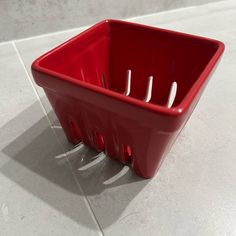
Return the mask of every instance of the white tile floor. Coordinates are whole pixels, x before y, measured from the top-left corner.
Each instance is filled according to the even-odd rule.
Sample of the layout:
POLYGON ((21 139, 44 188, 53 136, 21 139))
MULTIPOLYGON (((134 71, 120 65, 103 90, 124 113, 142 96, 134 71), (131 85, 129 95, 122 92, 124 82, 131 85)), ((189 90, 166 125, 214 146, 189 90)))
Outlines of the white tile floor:
POLYGON ((236 113, 236 29, 236 2, 231 0, 222 2, 161 13, 131 19, 132 21, 215 38, 223 41, 226 45, 226 50, 223 58, 212 78, 191 118, 155 177, 151 180, 142 180, 130 171, 117 181, 106 186, 104 182, 122 170, 122 165, 114 161, 107 159, 85 171, 79 171, 78 168, 91 161, 95 153, 85 147, 79 152, 70 154, 68 158, 54 158, 70 148, 61 129, 52 129, 51 125, 57 125, 57 121, 41 89, 32 82, 30 67, 33 60, 38 56, 81 31, 80 29, 0 44, 0 149, 0 235, 122 235, 160 235, 164 236, 181 235, 218 235, 236 235, 236 113))

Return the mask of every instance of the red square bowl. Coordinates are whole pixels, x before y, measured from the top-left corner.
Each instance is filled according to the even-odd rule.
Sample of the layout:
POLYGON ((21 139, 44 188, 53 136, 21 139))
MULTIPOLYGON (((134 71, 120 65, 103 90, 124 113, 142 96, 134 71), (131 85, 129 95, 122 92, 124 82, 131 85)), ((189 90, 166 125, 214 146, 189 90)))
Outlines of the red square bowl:
POLYGON ((216 40, 158 28, 115 20, 106 20, 99 23, 45 54, 32 63, 32 74, 37 84, 43 88, 70 142, 74 144, 81 142, 105 153, 110 157, 115 158, 123 163, 131 162, 131 166, 138 175, 147 178, 152 177, 159 167, 174 141, 188 119, 197 103, 210 75, 217 63, 224 50, 224 44, 216 40))

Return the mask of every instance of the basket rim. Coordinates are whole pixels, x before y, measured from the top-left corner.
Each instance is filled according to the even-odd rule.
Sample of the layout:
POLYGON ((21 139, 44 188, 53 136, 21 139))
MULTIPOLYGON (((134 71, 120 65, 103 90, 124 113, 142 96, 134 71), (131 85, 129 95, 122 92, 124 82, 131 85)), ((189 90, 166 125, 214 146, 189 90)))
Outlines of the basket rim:
POLYGON ((187 112, 192 103, 199 93, 201 89, 207 81, 211 73, 212 72, 224 51, 225 47, 224 43, 218 40, 213 39, 209 38, 185 33, 151 26, 119 20, 110 19, 106 19, 96 24, 56 47, 42 55, 33 62, 31 66, 31 70, 34 70, 57 78, 58 79, 65 81, 96 92, 119 100, 125 102, 138 106, 151 111, 156 112, 162 113, 166 115, 173 116, 177 116, 187 112), (170 108, 164 107, 166 106, 151 103, 147 103, 139 99, 124 95, 114 91, 95 85, 89 83, 84 81, 77 80, 70 76, 56 72, 52 70, 46 68, 40 65, 40 62, 53 53, 81 38, 89 32, 96 30, 99 27, 105 24, 110 24, 112 22, 140 27, 158 31, 166 32, 172 34, 184 37, 197 39, 211 42, 217 45, 217 50, 209 61, 204 69, 198 77, 193 85, 187 93, 179 104, 170 108))

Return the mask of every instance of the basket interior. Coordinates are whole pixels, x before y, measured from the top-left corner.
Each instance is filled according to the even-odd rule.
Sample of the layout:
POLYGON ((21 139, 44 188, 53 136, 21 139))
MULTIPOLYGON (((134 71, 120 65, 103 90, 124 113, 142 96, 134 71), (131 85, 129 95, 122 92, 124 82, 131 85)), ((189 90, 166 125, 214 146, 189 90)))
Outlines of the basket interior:
POLYGON ((116 21, 105 21, 93 27, 48 54, 40 62, 40 66, 53 71, 72 77, 76 79, 112 90, 116 92, 155 104, 171 107, 179 104, 199 77, 202 72, 218 49, 218 44, 209 40, 201 39, 164 30, 116 21))

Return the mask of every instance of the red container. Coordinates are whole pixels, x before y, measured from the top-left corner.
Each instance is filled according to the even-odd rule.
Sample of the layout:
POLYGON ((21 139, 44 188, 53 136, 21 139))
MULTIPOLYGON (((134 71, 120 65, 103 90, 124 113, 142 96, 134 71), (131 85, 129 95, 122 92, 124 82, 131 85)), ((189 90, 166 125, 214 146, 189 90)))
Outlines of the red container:
POLYGON ((98 150, 104 150, 108 156, 115 158, 123 163, 131 162, 134 171, 139 175, 146 178, 152 177, 160 165, 175 139, 187 121, 197 103, 210 75, 224 50, 224 44, 215 40, 148 26, 114 20, 104 20, 37 59, 32 65, 32 73, 37 84, 43 88, 70 142, 74 144, 81 142, 98 150), (177 90, 176 95, 172 105, 169 98, 172 86, 177 84, 177 90))

